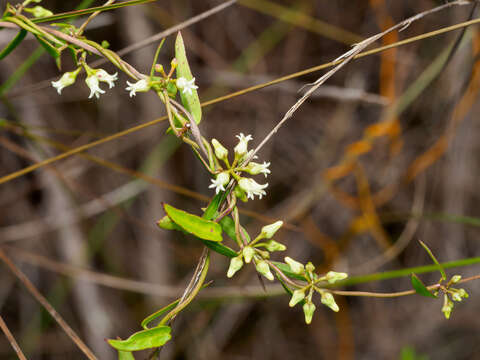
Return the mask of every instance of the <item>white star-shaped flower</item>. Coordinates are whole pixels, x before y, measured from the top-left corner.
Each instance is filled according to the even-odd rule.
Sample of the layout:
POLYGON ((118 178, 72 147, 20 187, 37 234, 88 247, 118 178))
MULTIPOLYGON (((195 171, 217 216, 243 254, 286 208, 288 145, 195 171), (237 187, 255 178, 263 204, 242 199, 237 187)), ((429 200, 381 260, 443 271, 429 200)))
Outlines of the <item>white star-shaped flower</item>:
POLYGON ((216 194, 217 194, 221 191, 225 191, 225 185, 227 185, 230 179, 230 176, 228 172, 221 172, 221 173, 217 175, 216 179, 212 179, 212 184, 208 187, 211 188, 215 188, 216 194))
POLYGON ((239 143, 235 146, 234 150, 236 155, 241 157, 247 154, 248 148, 248 142, 254 138, 250 135, 245 136, 243 133, 239 133, 241 134, 235 136, 239 139, 239 143))
POLYGON ((150 90, 150 86, 148 80, 146 79, 142 79, 134 83, 129 83, 131 82, 127 81, 127 85, 130 85, 125 90, 130 91, 129 96, 131 97, 136 95, 136 92, 146 92, 150 90))
POLYGON ((89 98, 91 98, 95 95, 98 100, 100 94, 104 94, 106 92, 102 90, 101 90, 99 86, 99 79, 94 75, 92 75, 87 77, 85 81, 91 92, 90 93, 89 98))
POLYGON ((263 189, 267 188, 269 183, 265 184, 259 184, 254 180, 250 178, 241 178, 238 182, 238 184, 242 190, 244 190, 247 194, 247 198, 249 198, 253 200, 255 195, 257 195, 262 200, 262 196, 266 195, 266 193, 263 189))
POLYGON ((247 167, 247 171, 252 175, 256 175, 262 173, 266 176, 272 172, 267 168, 270 166, 270 162, 264 162, 263 164, 252 162, 250 162, 247 167))
POLYGON ((100 69, 95 72, 95 75, 99 81, 108 83, 110 89, 111 88, 115 86, 114 81, 116 81, 118 78, 117 73, 116 73, 112 75, 108 74, 105 70, 101 69, 100 69))
POLYGON ((194 84, 195 80, 195 77, 190 80, 185 79, 187 78, 181 77, 176 80, 176 85, 178 89, 182 90, 182 93, 192 95, 192 90, 194 90, 199 89, 197 88, 199 87, 194 84))

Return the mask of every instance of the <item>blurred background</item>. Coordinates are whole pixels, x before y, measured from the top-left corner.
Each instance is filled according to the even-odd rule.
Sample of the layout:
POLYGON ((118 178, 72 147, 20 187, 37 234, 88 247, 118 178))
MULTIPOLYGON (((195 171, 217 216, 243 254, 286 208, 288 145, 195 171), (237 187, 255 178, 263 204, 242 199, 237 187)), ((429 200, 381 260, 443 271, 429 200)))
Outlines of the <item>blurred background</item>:
MULTIPOLYGON (((425 241, 441 262, 477 256, 480 252, 478 192, 480 133, 478 100, 480 35, 476 26, 428 38, 352 61, 317 91, 261 150, 259 158, 272 163, 266 198, 242 204, 242 221, 253 236, 265 225, 281 218, 286 223, 275 239, 287 245, 288 255, 303 262, 312 261, 319 271, 334 270, 358 275, 432 264, 417 240, 425 241)), ((210 178, 189 149, 166 132, 167 123, 161 122, 0 184, 0 245, 101 360, 117 358, 104 338, 126 337, 140 329, 140 320, 178 297, 187 284, 203 247, 196 239, 158 229, 154 223, 163 216, 162 201, 199 214, 213 192, 208 189, 210 178)), ((162 359, 480 359, 480 282, 464 284, 471 298, 456 306, 448 322, 441 313, 442 301, 415 296, 391 299, 335 297, 341 311, 337 314, 318 304, 312 325, 306 327, 301 307, 288 308, 289 298, 276 283, 268 284, 265 294, 251 265, 227 280, 228 260, 214 253, 208 279, 215 282, 173 322, 173 338, 162 351, 162 359)), ((202 102, 331 61, 350 49, 350 45, 384 30, 402 20, 443 3, 429 0, 298 1, 243 0, 181 31, 202 102)), ((0 109, 0 177, 58 154, 163 116, 162 104, 149 92, 130 98, 124 88, 127 77, 121 73, 116 87, 92 101, 82 76, 59 96, 49 82, 61 76, 53 61, 30 35, 14 52, 0 62, 0 88, 3 94, 0 109)), ((252 134, 256 147, 301 95, 303 86, 322 76, 323 69, 203 108, 202 134, 233 149, 237 133, 252 134)), ((0 313, 29 359, 84 359, 82 353, 3 263, 0 269, 0 313)), ((99 42, 106 39, 115 52, 216 6, 220 1, 176 1, 159 1, 103 13, 88 26, 85 36, 99 42)), ((412 24, 400 33, 392 32, 370 48, 385 45, 478 17, 472 6, 451 7, 412 24)), ((412 289, 408 277, 355 285, 348 290, 391 292, 412 289)), ((157 42, 123 56, 141 72, 148 74, 157 42)), ((43 1, 41 5, 55 12, 71 11, 79 1, 43 1)), ((169 70, 175 37, 169 36, 158 59, 169 70)), ((0 359, 15 358, 6 338, 0 335, 0 359)), ((448 274, 478 275, 479 265, 448 270, 448 274)), ((0 33, 2 49, 15 33, 5 28, 0 33)), ((439 273, 420 275, 426 285, 438 281, 439 273)), ((74 69, 70 57, 63 55, 63 72, 74 69)), ((104 66, 111 74, 116 69, 104 66)))

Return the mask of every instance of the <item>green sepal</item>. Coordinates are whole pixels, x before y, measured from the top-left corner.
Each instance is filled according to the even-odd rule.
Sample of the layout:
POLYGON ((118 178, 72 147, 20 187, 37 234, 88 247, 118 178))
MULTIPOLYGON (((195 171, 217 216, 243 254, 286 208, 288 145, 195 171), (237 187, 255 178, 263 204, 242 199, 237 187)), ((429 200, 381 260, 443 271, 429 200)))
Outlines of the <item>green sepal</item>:
POLYGON ((212 221, 186 212, 182 210, 177 209, 172 206, 167 204, 163 204, 164 209, 169 218, 187 232, 201 239, 211 241, 220 242, 223 240, 222 235, 222 230, 220 225, 212 221))
MULTIPOLYGON (((182 77, 189 81, 193 78, 188 62, 186 55, 183 39, 179 31, 176 38, 175 47, 175 56, 177 60, 178 64, 176 70, 177 78, 182 77)), ((193 89, 191 94, 185 94, 180 90, 180 95, 182 103, 187 110, 191 113, 197 124, 199 124, 202 116, 202 112, 198 95, 197 90, 193 89)))
POLYGON ((411 276, 411 283, 417 294, 427 297, 437 298, 436 297, 436 296, 430 292, 420 279, 416 274, 412 273, 411 276))
POLYGON ((25 29, 21 29, 14 38, 0 53, 0 60, 4 58, 14 50, 23 40, 27 34, 27 32, 25 29))
POLYGON ((161 326, 150 329, 140 331, 135 333, 125 340, 121 340, 107 339, 108 343, 114 348, 120 351, 124 351, 128 352, 160 347, 164 345, 168 341, 171 339, 171 328, 167 326, 161 326))

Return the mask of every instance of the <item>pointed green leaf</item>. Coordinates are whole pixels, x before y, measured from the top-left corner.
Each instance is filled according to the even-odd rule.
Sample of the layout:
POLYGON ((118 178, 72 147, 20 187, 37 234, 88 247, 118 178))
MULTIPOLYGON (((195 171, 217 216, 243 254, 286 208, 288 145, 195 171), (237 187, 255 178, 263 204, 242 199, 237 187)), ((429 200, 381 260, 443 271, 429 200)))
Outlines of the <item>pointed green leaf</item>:
POLYGON ((26 29, 21 29, 12 41, 1 51, 0 52, 0 60, 7 56, 10 53, 20 44, 25 37, 27 33, 26 29))
POLYGON ((118 352, 118 360, 135 360, 134 356, 133 355, 131 352, 119 351, 118 352))
POLYGON ((188 233, 190 233, 201 239, 205 240, 221 242, 223 239, 221 226, 217 223, 186 212, 175 208, 167 204, 164 204, 164 209, 170 219, 188 233))
POLYGON ((171 328, 167 326, 161 326, 150 329, 140 331, 135 333, 125 340, 119 340, 107 339, 108 343, 117 350, 130 352, 135 351, 143 350, 162 346, 171 339, 171 328))
MULTIPOLYGON (((179 32, 176 39, 175 46, 175 56, 177 60, 178 64, 176 71, 178 78, 182 77, 189 81, 193 78, 188 62, 185 50, 183 39, 180 32, 179 32)), ((197 124, 199 124, 202 116, 202 112, 198 95, 197 90, 193 89, 191 94, 185 94, 180 90, 180 95, 182 103, 187 110, 191 113, 197 124)))
POLYGON ((213 220, 218 212, 218 208, 225 198, 225 192, 220 192, 220 193, 214 196, 214 197, 209 204, 202 217, 205 219, 209 220, 213 220))
POLYGON ((236 241, 235 223, 234 222, 232 218, 228 216, 224 216, 219 222, 223 230, 231 239, 236 241))
POLYGON ((443 280, 446 280, 447 278, 446 274, 444 269, 433 254, 433 253, 425 243, 420 240, 419 241, 421 245, 426 251, 429 255, 433 261, 438 267, 439 271, 441 274, 443 280))
POLYGON ((437 298, 436 297, 436 296, 431 293, 419 278, 416 274, 412 273, 411 276, 411 283, 417 294, 427 297, 437 298))
POLYGON ((38 36, 35 35, 35 36, 37 40, 40 44, 47 52, 47 53, 53 57, 56 63, 58 68, 60 69, 61 65, 60 60, 61 60, 60 56, 60 52, 56 47, 52 45, 47 41, 38 36))
POLYGON ((216 252, 227 257, 232 258, 238 256, 237 252, 236 252, 232 249, 230 247, 226 246, 221 243, 213 241, 203 240, 204 245, 216 252))

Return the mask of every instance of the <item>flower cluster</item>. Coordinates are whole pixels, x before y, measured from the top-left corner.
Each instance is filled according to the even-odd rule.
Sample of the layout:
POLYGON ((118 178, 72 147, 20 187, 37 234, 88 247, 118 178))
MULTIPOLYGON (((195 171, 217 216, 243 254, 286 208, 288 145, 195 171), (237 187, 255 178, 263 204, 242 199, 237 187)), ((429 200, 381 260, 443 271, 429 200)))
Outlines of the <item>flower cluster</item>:
POLYGON ((289 306, 292 307, 303 301, 303 309, 306 323, 310 324, 312 320, 314 312, 316 308, 312 301, 313 293, 318 292, 321 297, 321 303, 328 307, 333 311, 338 312, 339 308, 334 299, 332 293, 325 289, 323 289, 318 285, 322 282, 331 284, 349 277, 346 273, 330 271, 325 275, 321 277, 314 273, 315 267, 310 261, 305 265, 286 256, 285 262, 289 265, 290 269, 294 274, 302 276, 306 280, 307 284, 293 291, 289 306))
POLYGON ((461 280, 461 275, 454 275, 448 283, 446 287, 442 289, 444 293, 444 303, 441 310, 443 312, 446 319, 449 319, 454 306, 453 301, 460 302, 465 298, 469 297, 468 293, 462 288, 458 289, 451 287, 450 285, 457 283, 461 280))
MULTIPOLYGON (((106 92, 99 87, 100 82, 104 82, 108 84, 110 89, 114 87, 114 83, 118 78, 117 73, 111 75, 103 69, 91 69, 88 65, 84 63, 83 66, 87 74, 85 81, 90 90, 89 98, 95 97, 99 98, 100 94, 104 94, 106 92)), ((77 77, 82 67, 78 67, 75 71, 69 72, 64 73, 62 77, 58 80, 52 82, 52 86, 57 90, 58 94, 61 94, 62 90, 66 87, 71 85, 75 83, 77 77)))
POLYGON ((265 189, 268 187, 268 183, 264 184, 260 184, 251 178, 243 177, 238 174, 243 172, 252 175, 264 174, 265 177, 272 172, 269 169, 270 163, 263 162, 263 164, 249 161, 258 157, 252 156, 253 150, 248 151, 248 142, 253 139, 251 135, 245 135, 242 133, 236 136, 239 140, 234 149, 234 160, 231 166, 228 157, 228 151, 217 139, 212 139, 212 143, 216 159, 223 162, 227 169, 223 169, 219 164, 218 166, 219 170, 215 179, 212 179, 212 183, 208 188, 214 188, 217 194, 221 191, 225 191, 228 184, 232 178, 237 182, 234 191, 236 196, 243 201, 250 199, 254 200, 254 196, 261 198, 266 195, 265 189))
POLYGON ((251 242, 245 245, 240 252, 240 255, 231 259, 229 268, 226 276, 230 278, 243 267, 244 262, 248 264, 253 260, 257 271, 271 281, 273 281, 274 277, 271 271, 270 266, 268 261, 269 257, 269 252, 280 251, 286 250, 286 247, 272 239, 276 232, 280 229, 283 224, 282 220, 263 227, 260 234, 251 242), (261 250, 260 248, 264 248, 266 250, 261 250), (267 241, 259 242, 262 240, 266 240, 267 241))

